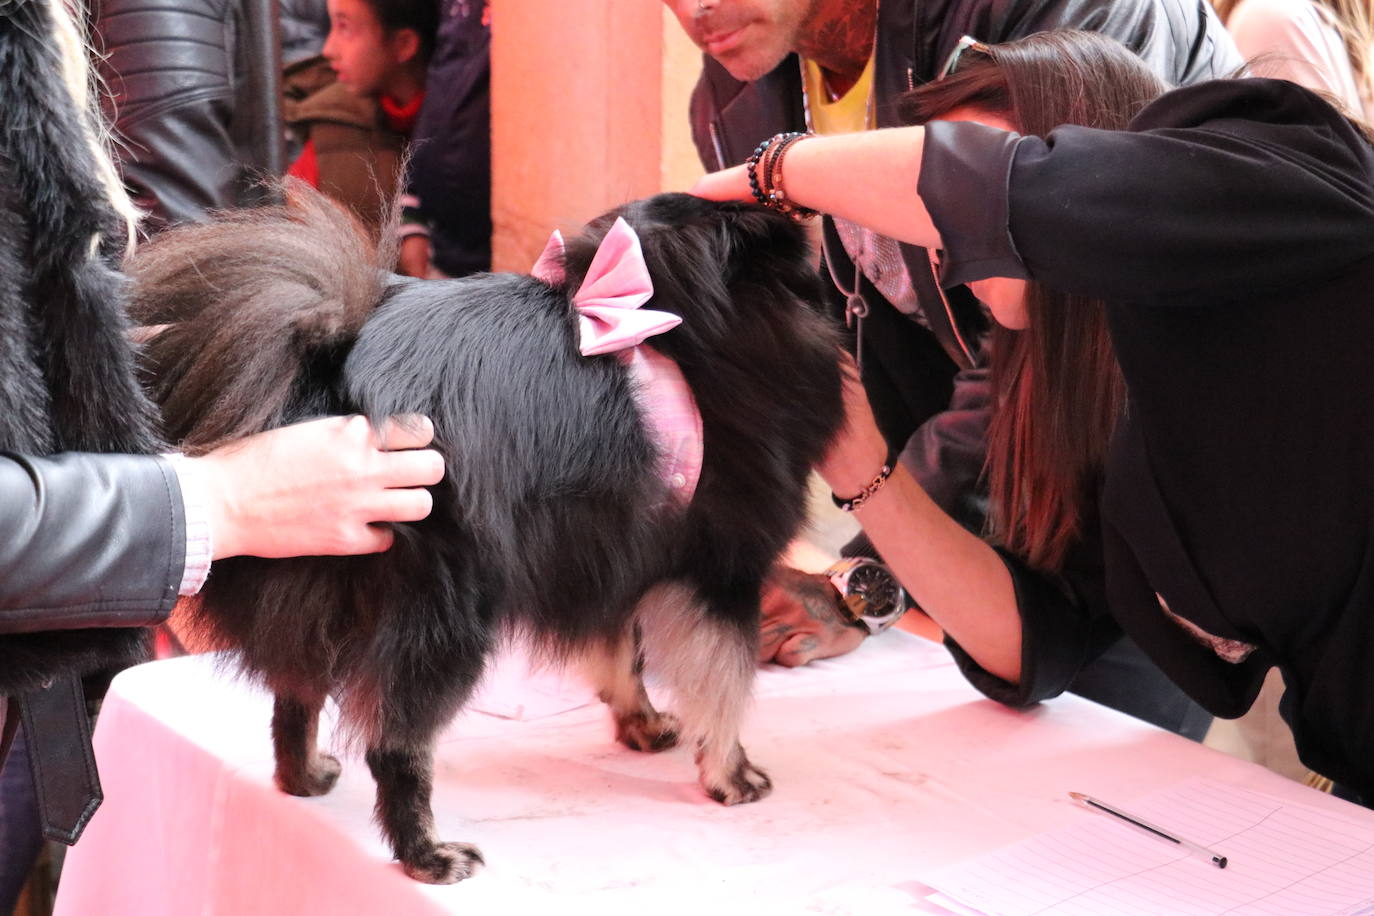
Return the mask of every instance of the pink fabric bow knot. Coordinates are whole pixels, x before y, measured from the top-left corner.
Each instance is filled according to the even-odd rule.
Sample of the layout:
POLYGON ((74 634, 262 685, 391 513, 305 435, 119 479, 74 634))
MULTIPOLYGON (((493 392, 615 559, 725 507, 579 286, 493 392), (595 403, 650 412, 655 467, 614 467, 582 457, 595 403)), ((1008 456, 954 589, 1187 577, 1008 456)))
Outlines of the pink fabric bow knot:
MULTIPOLYGON (((678 315, 640 307, 653 296, 653 287, 637 235, 623 218, 618 218, 603 239, 580 287, 573 297, 573 304, 579 315, 581 353, 586 356, 605 354, 634 347, 649 337, 666 332, 682 322, 678 315)), ((535 277, 550 283, 562 282, 563 277, 561 262, 564 248, 561 234, 556 229, 531 272, 535 277)))
MULTIPOLYGON (((635 383, 635 397, 648 432, 659 454, 659 473, 673 497, 684 504, 690 502, 700 477, 704 453, 703 422, 693 396, 678 364, 642 341, 680 325, 681 317, 670 313, 640 308, 654 293, 637 234, 619 217, 604 238, 573 301, 579 314, 580 352, 585 356, 616 352, 635 383)), ((531 271, 533 276, 550 284, 562 283, 564 246, 561 234, 556 229, 531 271)))

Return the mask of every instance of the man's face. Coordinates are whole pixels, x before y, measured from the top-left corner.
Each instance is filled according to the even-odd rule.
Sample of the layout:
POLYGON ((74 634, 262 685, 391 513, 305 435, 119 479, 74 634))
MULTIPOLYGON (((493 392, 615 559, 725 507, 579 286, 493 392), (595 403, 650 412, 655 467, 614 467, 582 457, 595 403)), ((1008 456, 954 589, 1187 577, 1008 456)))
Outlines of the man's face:
POLYGON ((694 43, 724 66, 734 78, 744 81, 757 80, 775 68, 790 53, 797 49, 799 41, 810 21, 819 0, 678 0, 664 0, 694 43))

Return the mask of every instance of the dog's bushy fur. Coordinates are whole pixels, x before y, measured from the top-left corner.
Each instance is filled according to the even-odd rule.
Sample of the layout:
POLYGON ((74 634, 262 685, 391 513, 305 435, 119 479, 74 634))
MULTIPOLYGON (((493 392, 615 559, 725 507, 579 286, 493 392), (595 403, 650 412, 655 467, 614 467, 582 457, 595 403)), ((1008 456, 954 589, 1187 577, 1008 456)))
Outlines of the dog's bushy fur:
POLYGON ((657 751, 683 737, 697 744, 701 784, 717 800, 731 804, 760 798, 771 786, 738 745, 738 725, 755 666, 760 582, 804 521, 806 476, 836 431, 842 415, 836 332, 814 307, 819 291, 803 233, 786 218, 757 207, 666 194, 626 206, 595 221, 566 248, 566 281, 553 285, 525 275, 484 275, 453 281, 413 281, 385 275, 378 255, 345 216, 311 192, 295 187, 288 210, 247 213, 165 235, 143 249, 133 265, 138 320, 167 327, 147 347, 147 358, 170 437, 193 451, 324 412, 362 412, 373 418, 416 412, 432 417, 447 470, 428 520, 403 528, 391 551, 374 557, 218 562, 202 595, 199 622, 274 690, 277 781, 288 792, 307 795, 329 791, 339 766, 314 748, 317 714, 326 695, 337 697, 345 723, 361 737, 378 787, 377 817, 409 875, 443 883, 466 877, 481 859, 474 847, 436 841, 428 805, 433 736, 466 701, 499 638, 518 630, 549 657, 582 657, 628 746, 657 751), (656 292, 647 307, 677 313, 684 322, 650 343, 678 363, 697 400, 704 422, 705 456, 698 490, 685 508, 670 497, 623 364, 613 356, 579 356, 572 296, 616 215, 637 230, 656 292), (681 723, 652 709, 639 678, 641 663, 661 675, 678 699, 681 723))
MULTIPOLYGON (((128 233, 99 174, 103 164, 93 143, 93 117, 72 94, 57 39, 62 11, 47 0, 33 0, 0 8, 0 256, 0 449, 39 457, 62 451, 152 453, 158 450, 153 407, 137 384, 132 347, 127 343, 123 280, 115 269, 128 233)), ((22 694, 60 676, 121 667, 144 656, 145 631, 133 629, 84 629, 0 635, 0 696, 22 694)))

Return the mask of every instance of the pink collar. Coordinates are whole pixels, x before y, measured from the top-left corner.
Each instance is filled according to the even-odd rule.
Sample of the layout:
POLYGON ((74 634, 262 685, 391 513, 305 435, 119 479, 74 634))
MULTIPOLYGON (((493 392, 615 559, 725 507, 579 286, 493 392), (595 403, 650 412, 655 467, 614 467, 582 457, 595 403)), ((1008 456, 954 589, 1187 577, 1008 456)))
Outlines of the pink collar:
MULTIPOLYGON (((703 423, 693 396, 677 363, 643 342, 648 337, 667 332, 682 322, 680 316, 641 307, 653 296, 653 287, 636 233, 623 219, 618 218, 601 243, 581 285, 572 300, 579 315, 580 352, 585 356, 615 353, 628 370, 634 383, 636 401, 648 433, 659 451, 659 473, 677 500, 689 503, 698 484, 703 460, 703 423)), ((536 278, 555 285, 564 279, 562 235, 556 230, 531 271, 536 278)))

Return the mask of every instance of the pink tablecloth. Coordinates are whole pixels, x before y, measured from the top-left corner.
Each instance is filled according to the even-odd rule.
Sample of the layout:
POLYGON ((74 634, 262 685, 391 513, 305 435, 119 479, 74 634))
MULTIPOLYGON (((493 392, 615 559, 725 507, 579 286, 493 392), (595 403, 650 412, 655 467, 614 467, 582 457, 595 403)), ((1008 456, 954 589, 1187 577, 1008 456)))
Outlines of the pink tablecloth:
POLYGON ((481 698, 444 733, 436 767, 435 810, 441 836, 479 844, 490 866, 459 886, 431 887, 412 882, 395 866, 370 820, 374 788, 363 763, 347 757, 341 783, 330 796, 306 800, 280 795, 271 785, 270 697, 217 672, 212 658, 189 658, 135 667, 115 680, 97 729, 96 746, 108 800, 67 862, 56 905, 59 916, 243 916, 247 914, 635 914, 889 914, 927 910, 921 875, 1085 815, 1066 798, 1071 789, 1129 806, 1131 798, 1199 774, 1298 801, 1355 812, 1354 807, 1077 698, 1066 697, 1022 713, 982 700, 959 676, 941 646, 892 631, 850 655, 798 670, 764 670, 745 740, 753 758, 771 773, 777 790, 761 803, 727 809, 707 800, 697 787, 688 750, 645 756, 613 744, 608 717, 584 688, 551 675, 529 675, 518 657, 505 658, 481 698))

